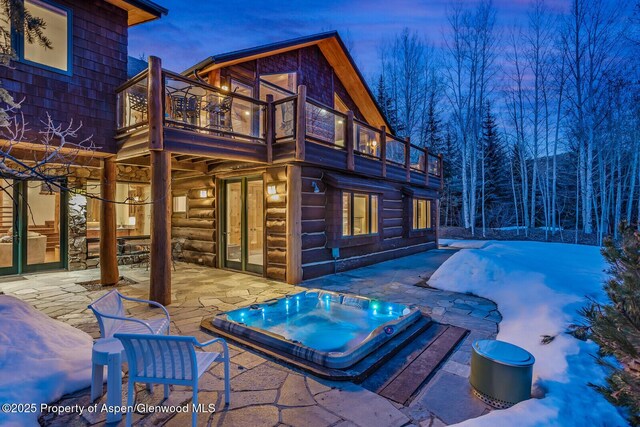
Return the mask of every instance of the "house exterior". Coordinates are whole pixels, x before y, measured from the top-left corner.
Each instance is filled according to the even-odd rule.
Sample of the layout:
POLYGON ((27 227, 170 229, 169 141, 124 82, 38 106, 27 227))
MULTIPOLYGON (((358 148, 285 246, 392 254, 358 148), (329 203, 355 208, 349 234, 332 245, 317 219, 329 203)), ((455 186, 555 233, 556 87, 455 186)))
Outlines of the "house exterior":
MULTIPOLYGON (((64 180, 70 191, 48 192, 36 181, 15 185, 30 205, 46 198, 37 212, 59 212, 50 218, 26 218, 26 207, 1 201, 3 220, 0 235, 21 235, 8 242, 5 257, 0 256, 0 275, 51 267, 77 269, 100 265, 103 283, 116 283, 119 263, 133 260, 118 253, 120 242, 138 242, 149 250, 151 298, 164 304, 171 303, 171 256, 214 268, 232 269, 292 283, 434 248, 437 244, 438 194, 442 184, 442 157, 395 136, 338 34, 330 32, 207 58, 180 74, 162 69, 160 58, 150 57, 147 68, 127 81, 126 27, 160 17, 167 11, 148 1, 96 0, 59 3, 67 18, 67 62, 58 60, 43 67, 21 57, 14 69, 0 69, 0 80, 17 98, 26 95, 23 111, 28 121, 35 122, 48 112, 58 121, 83 120, 83 134, 92 134, 99 150, 84 158, 80 155, 64 180), (18 223, 18 234, 11 228, 18 223)), ((26 159, 39 147, 34 140, 21 155, 26 159)), ((42 5, 43 0, 24 0, 42 5)))
MULTIPOLYGON (((44 33, 52 42, 51 50, 26 42, 23 35, 12 29, 12 47, 17 57, 9 67, 0 67, 0 81, 16 100, 22 100, 20 111, 28 132, 22 142, 11 150, 11 155, 27 163, 44 155, 38 132, 48 113, 54 122, 67 126, 72 119, 75 126, 82 124, 78 132, 78 141, 90 137, 98 148, 96 152, 80 153, 65 184, 81 193, 85 189, 90 175, 99 178, 102 159, 115 155, 116 111, 116 88, 127 80, 127 35, 128 27, 156 19, 167 13, 166 9, 146 0, 24 0, 25 8, 46 22, 44 33)), ((48 269, 71 268, 86 268, 86 200, 67 191, 52 191, 37 180, 21 181, 9 176, 1 176, 3 187, 14 193, 0 195, 0 274, 12 274, 48 269)), ((0 143, 5 147, 8 142, 0 137, 0 143)))
MULTIPOLYGON (((208 58, 180 74, 162 70, 159 58, 151 58, 149 68, 119 88, 119 122, 117 162, 134 167, 151 167, 151 193, 154 200, 170 193, 172 199, 153 206, 154 231, 164 240, 159 250, 166 254, 172 238, 184 240, 184 259, 218 268, 234 269, 292 283, 434 248, 437 244, 438 194, 442 184, 441 157, 394 135, 338 34, 330 32, 208 58)), ((171 274, 169 265, 154 271, 154 246, 151 250, 151 288, 171 274)), ((166 302, 168 285, 158 285, 156 297, 166 302)))

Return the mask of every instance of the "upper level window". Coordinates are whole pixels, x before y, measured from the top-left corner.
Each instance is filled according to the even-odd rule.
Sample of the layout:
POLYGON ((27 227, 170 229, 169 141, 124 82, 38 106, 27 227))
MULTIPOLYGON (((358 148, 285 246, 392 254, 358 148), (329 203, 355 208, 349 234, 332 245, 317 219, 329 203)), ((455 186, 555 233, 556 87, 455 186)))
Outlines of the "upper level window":
POLYGON ((352 236, 374 234, 378 234, 378 196, 370 194, 347 192, 342 192, 342 211, 343 217, 342 236, 352 236))
POLYGON ((424 229, 428 229, 432 228, 431 215, 431 200, 417 198, 413 198, 413 220, 412 229, 417 230, 424 229))
MULTIPOLYGON (((50 48, 44 46, 35 39, 31 44, 23 33, 17 34, 13 28, 13 40, 17 40, 17 45, 13 46, 15 53, 21 61, 26 62, 64 73, 69 74, 71 70, 71 11, 48 0, 24 0, 25 10, 35 17, 42 19, 45 23, 42 33, 50 42, 50 48)), ((2 26, 5 30, 9 28, 9 22, 1 22, 2 26)), ((7 39, 0 42, 6 48, 7 39)))
POLYGON ((0 55, 11 55, 11 24, 8 16, 0 16, 0 55))
POLYGON ((297 76, 296 72, 292 72, 286 73, 260 75, 260 100, 266 100, 266 96, 269 94, 273 95, 275 100, 278 100, 292 95, 296 93, 297 86, 297 76))

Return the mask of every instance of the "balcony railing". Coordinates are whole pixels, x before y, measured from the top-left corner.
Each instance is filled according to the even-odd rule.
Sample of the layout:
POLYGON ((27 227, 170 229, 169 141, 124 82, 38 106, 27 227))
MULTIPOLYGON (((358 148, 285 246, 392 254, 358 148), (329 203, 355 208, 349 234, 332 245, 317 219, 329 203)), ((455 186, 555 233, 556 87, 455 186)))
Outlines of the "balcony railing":
MULTIPOLYGON (((268 161, 272 160, 274 145, 295 142, 295 159, 304 160, 304 145, 309 142, 327 146, 347 152, 347 169, 355 169, 354 155, 382 162, 383 177, 387 166, 404 169, 408 181, 414 173, 425 175, 425 182, 429 182, 429 175, 442 179, 442 158, 423 148, 389 134, 384 127, 377 128, 355 118, 351 112, 342 113, 306 96, 306 88, 301 85, 297 95, 288 96, 274 101, 272 95, 263 101, 225 90, 162 69, 161 76, 161 101, 163 126, 177 128, 239 141, 247 141, 267 144, 268 161)), ((119 135, 123 135, 148 126, 150 113, 148 98, 150 91, 149 73, 147 69, 119 88, 117 94, 118 115, 117 122, 119 135)))
MULTIPOLYGON (((205 83, 192 80, 178 74, 163 70, 162 75, 162 101, 164 126, 184 129, 242 140, 265 142, 265 113, 267 103, 262 101, 218 88, 205 83)), ((118 132, 123 133, 148 125, 148 73, 146 70, 118 90, 118 132)))

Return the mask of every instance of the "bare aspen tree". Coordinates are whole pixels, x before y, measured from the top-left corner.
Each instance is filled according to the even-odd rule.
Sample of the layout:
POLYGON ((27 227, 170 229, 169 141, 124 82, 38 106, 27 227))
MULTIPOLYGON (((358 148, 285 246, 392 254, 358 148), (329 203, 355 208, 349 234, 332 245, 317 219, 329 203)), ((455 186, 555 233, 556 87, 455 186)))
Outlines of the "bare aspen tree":
POLYGON ((620 60, 622 33, 620 14, 625 10, 624 3, 609 4, 601 0, 573 0, 563 28, 562 40, 568 68, 568 90, 569 112, 572 117, 572 133, 577 145, 578 159, 579 192, 582 206, 580 214, 584 233, 589 234, 593 232, 594 180, 594 160, 598 135, 603 118, 601 101, 607 83, 605 77, 616 68, 620 60))
POLYGON ((445 39, 446 53, 446 63, 444 69, 447 94, 457 138, 461 145, 462 203, 462 212, 464 227, 470 229, 474 234, 476 225, 479 149, 485 105, 491 90, 490 82, 495 72, 495 53, 496 38, 494 30, 495 22, 495 10, 490 1, 482 1, 473 9, 463 9, 461 5, 454 6, 449 14, 448 21, 450 35, 445 39))

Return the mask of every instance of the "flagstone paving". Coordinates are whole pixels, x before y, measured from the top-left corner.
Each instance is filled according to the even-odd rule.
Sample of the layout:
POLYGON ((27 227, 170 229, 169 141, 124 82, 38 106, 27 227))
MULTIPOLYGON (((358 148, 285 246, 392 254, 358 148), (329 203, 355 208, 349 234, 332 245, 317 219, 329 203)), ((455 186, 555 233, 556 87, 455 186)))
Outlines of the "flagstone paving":
MULTIPOLYGON (((230 343, 232 403, 225 408, 221 365, 214 365, 200 380, 199 403, 215 403, 217 412, 198 414, 198 426, 403 426, 407 425, 436 426, 459 422, 488 412, 489 408, 472 397, 468 384, 471 344, 475 339, 495 337, 501 317, 494 303, 478 297, 429 288, 427 278, 454 252, 443 249, 414 255, 363 268, 304 282, 300 287, 245 274, 179 263, 172 279, 172 303, 168 308, 172 318, 172 333, 194 336, 202 341, 211 337, 198 327, 202 319, 220 312, 311 288, 319 288, 361 295, 388 301, 417 305, 435 320, 469 329, 470 333, 431 380, 405 408, 355 384, 322 380, 230 343)), ((107 290, 89 291, 76 283, 100 278, 98 269, 76 272, 40 273, 0 282, 0 291, 27 301, 50 316, 79 328, 96 338, 100 336, 97 324, 87 305, 107 290)), ((141 385, 137 390, 136 402, 152 405, 186 405, 191 399, 191 389, 175 386, 167 402, 163 398, 162 387, 157 386, 151 394, 141 385)), ((104 425, 105 413, 85 414, 81 416, 44 414, 41 418, 42 424, 54 426, 104 425)), ((148 297, 149 277, 145 268, 121 267, 121 274, 137 283, 117 288, 125 295, 142 298, 148 297)), ((133 415, 134 425, 145 426, 154 425, 181 426, 190 424, 191 413, 169 414, 165 413, 137 414, 133 415)), ((59 404, 89 405, 89 388, 64 397, 59 404)), ((127 307, 130 314, 142 318, 156 315, 157 311, 145 305, 127 307)), ((126 375, 123 387, 123 402, 126 402, 126 375)), ((106 403, 105 395, 97 403, 106 403)))

